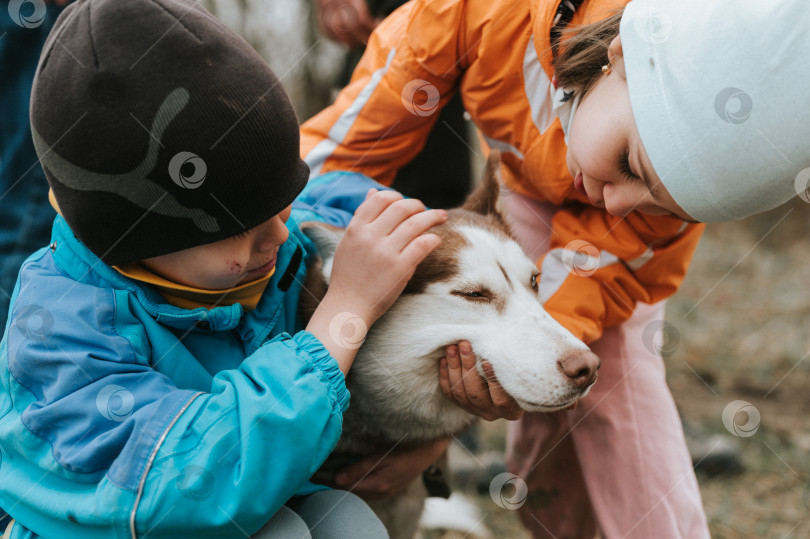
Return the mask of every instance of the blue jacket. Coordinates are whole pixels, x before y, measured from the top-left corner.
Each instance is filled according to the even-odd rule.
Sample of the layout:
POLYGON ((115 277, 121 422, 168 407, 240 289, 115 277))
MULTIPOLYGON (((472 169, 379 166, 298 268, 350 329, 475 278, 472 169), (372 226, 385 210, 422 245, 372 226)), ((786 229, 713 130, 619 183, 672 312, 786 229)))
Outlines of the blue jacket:
POLYGON ((54 221, 52 245, 35 253, 24 264, 12 296, 9 320, 0 348, 0 505, 17 520, 11 537, 135 537, 148 532, 149 537, 233 537, 255 532, 291 497, 323 488, 308 482, 337 442, 349 396, 337 363, 313 335, 302 330, 296 307, 312 245, 294 223, 315 218, 344 226, 372 183, 360 175, 343 175, 349 177, 339 195, 329 195, 334 177, 311 182, 287 224, 292 234, 279 251, 276 270, 255 310, 245 313, 240 305, 186 310, 167 304, 154 289, 126 278, 102 262, 76 239, 61 216, 54 221))

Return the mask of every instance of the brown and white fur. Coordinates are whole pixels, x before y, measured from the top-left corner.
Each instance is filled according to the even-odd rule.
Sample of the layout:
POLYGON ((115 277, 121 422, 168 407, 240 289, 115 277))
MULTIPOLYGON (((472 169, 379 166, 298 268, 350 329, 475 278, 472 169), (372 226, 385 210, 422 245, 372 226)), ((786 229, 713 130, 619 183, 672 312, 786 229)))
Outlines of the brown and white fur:
MULTIPOLYGON (((442 238, 442 243, 418 267, 402 295, 382 318, 370 329, 347 379, 352 401, 344 417, 343 433, 335 450, 320 472, 328 474, 356 457, 422 444, 460 432, 476 419, 444 396, 438 382, 438 361, 446 346, 464 340, 471 342, 480 374, 483 359, 490 363, 501 386, 526 411, 553 411, 569 406, 587 393, 595 379, 599 360, 589 349, 543 310, 537 289, 538 269, 522 251, 496 208, 499 191, 496 175, 500 163, 496 154, 488 161, 486 178, 460 209, 450 210, 448 222, 431 230, 442 238)), ((387 525, 392 537, 412 537, 424 499, 424 490, 416 483, 406 493, 371 504, 387 525)), ((326 291, 333 253, 341 232, 317 226, 304 226, 304 231, 318 246, 323 262, 309 268, 307 289, 326 291)), ((312 312, 316 304, 302 305, 302 312, 312 312)))

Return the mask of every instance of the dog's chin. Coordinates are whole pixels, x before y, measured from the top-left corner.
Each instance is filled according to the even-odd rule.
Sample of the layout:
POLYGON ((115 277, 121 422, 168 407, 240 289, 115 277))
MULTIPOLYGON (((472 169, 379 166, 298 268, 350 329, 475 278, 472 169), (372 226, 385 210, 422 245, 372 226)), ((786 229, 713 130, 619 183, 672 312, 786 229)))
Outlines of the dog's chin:
POLYGON ((527 401, 522 399, 513 397, 516 402, 521 408, 527 412, 554 412, 575 407, 575 404, 589 393, 591 387, 588 387, 585 391, 569 396, 554 403, 539 403, 527 401))
POLYGON ((574 399, 570 401, 558 404, 542 404, 525 401, 519 399, 515 399, 518 405, 526 412, 554 412, 566 409, 574 405, 578 399, 574 399))

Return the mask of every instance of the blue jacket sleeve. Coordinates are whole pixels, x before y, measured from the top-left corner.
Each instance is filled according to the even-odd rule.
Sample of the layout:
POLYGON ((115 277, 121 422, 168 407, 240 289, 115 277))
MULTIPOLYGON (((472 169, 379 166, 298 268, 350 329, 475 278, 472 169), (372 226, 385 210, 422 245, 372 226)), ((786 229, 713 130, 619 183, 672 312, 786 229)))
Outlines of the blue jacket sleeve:
POLYGON ((174 361, 186 352, 179 341, 171 354, 152 358, 149 339, 175 337, 156 323, 147 333, 131 318, 124 326, 110 290, 55 279, 50 288, 37 291, 35 282, 27 285, 15 304, 12 322, 0 348, 0 504, 23 525, 44 537, 107 537, 122 536, 179 537, 198 533, 207 537, 233 537, 257 531, 290 496, 317 488, 306 482, 338 441, 349 392, 336 362, 312 334, 280 335, 246 358, 237 369, 218 372, 208 393, 179 388, 168 377, 153 368, 156 361, 174 361))
POLYGON ((306 221, 320 221, 343 229, 347 226, 357 208, 364 200, 369 189, 374 188, 381 190, 392 190, 361 173, 344 171, 334 171, 310 179, 305 188, 293 203, 293 217, 298 223, 306 221))
POLYGON ((240 531, 255 532, 293 495, 307 493, 317 488, 305 482, 323 463, 339 438, 343 412, 348 404, 348 393, 336 363, 315 337, 305 331, 292 336, 281 335, 250 356, 237 371, 223 371, 216 376, 211 393, 197 397, 177 419, 165 440, 156 447, 143 483, 143 497, 137 505, 136 526, 142 532, 149 530, 149 537, 173 537, 198 531, 208 537, 235 537, 240 531))

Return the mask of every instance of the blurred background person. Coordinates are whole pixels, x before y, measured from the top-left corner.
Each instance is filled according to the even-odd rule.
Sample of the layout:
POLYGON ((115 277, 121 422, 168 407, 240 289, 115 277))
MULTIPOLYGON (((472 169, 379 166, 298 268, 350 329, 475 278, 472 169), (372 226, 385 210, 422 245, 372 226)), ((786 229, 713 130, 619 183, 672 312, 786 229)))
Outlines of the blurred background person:
MULTIPOLYGON (((429 207, 448 208, 460 205, 471 188, 471 147, 468 124, 460 94, 457 94, 441 111, 422 151, 416 158, 398 172, 392 187, 406 195, 418 198, 429 207)), ((323 35, 342 44, 348 48, 343 65, 335 80, 334 86, 337 91, 350 82, 355 67, 362 56, 369 37, 376 26, 393 11, 404 4, 407 0, 315 0, 318 25, 323 35)))
POLYGON ((33 146, 29 121, 29 102, 33 79, 43 45, 57 17, 69 0, 0 0, 0 321, 5 332, 9 303, 21 264, 30 254, 49 243, 55 213, 48 200, 48 185, 33 146))

